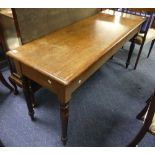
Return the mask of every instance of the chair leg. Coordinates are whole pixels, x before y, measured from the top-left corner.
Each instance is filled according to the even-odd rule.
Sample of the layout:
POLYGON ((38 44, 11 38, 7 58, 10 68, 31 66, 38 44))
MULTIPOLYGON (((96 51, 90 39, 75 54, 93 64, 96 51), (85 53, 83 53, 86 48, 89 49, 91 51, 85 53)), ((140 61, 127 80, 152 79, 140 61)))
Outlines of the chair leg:
POLYGON ((151 100, 149 106, 148 112, 145 120, 144 123, 143 127, 141 129, 137 135, 127 146, 132 147, 137 145, 142 139, 149 130, 149 128, 152 122, 154 116, 155 108, 155 93, 152 99, 151 97, 151 100))
POLYGON ((5 86, 11 91, 13 91, 14 90, 5 79, 0 71, 0 80, 4 86, 5 86))
MULTIPOLYGON (((127 146, 130 147, 135 147, 142 139, 148 131, 152 121, 153 117, 153 116, 152 114, 151 119, 149 117, 149 121, 146 117, 146 119, 143 126, 139 132, 136 136, 127 146)), ((140 115, 143 113, 145 112, 143 111, 147 111, 146 107, 150 106, 149 105, 148 103, 146 106, 139 115, 140 115)), ((137 116, 139 117, 141 116, 137 116)))
POLYGON ((155 40, 155 39, 153 40, 152 40, 151 44, 148 55, 147 56, 148 59, 149 57, 154 44, 155 40))
POLYGON ((38 105, 35 100, 34 93, 31 86, 30 87, 30 82, 29 85, 30 95, 31 99, 30 97, 33 108, 37 107, 38 105))
POLYGON ((140 49, 135 63, 134 70, 136 70, 140 57, 142 52, 143 47, 143 43, 140 47, 140 49))
POLYGON ((144 125, 141 129, 137 135, 127 146, 130 147, 136 147, 136 145, 140 142, 147 132, 149 128, 150 124, 148 127, 148 125, 144 125))
POLYGON ((146 105, 143 109, 136 117, 137 119, 142 120, 143 120, 143 118, 147 111, 150 104, 150 103, 152 96, 146 101, 147 104, 146 105))
POLYGON ((135 47, 135 43, 136 42, 132 41, 130 47, 129 54, 128 52, 128 57, 126 63, 126 67, 127 69, 130 64, 131 57, 135 47))

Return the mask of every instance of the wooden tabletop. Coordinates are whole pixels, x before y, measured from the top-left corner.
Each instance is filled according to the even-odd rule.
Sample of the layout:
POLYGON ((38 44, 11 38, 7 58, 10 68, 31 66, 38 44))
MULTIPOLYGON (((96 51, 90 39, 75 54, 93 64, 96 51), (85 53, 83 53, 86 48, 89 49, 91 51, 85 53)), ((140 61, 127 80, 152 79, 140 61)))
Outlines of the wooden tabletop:
POLYGON ((12 10, 10 9, 2 9, 1 11, 0 9, 0 14, 2 14, 10 18, 13 18, 12 10))
POLYGON ((90 17, 63 28, 41 38, 20 47, 15 50, 9 51, 8 54, 11 57, 27 65, 57 81, 62 84, 67 85, 88 68, 101 57, 104 55, 129 33, 138 27, 144 20, 143 18, 137 16, 125 14, 121 17, 121 13, 116 13, 116 15, 112 15, 103 12, 90 17))

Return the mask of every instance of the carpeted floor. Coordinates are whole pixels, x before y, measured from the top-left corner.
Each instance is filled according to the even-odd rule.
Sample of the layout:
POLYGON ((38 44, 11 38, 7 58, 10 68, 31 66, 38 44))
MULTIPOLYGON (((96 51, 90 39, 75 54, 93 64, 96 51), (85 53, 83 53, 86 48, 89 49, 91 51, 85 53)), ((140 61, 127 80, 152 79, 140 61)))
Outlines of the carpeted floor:
MULTIPOLYGON (((132 69, 134 64, 138 49, 138 47, 136 47, 131 64, 128 70, 125 69, 125 63, 127 55, 127 49, 129 48, 129 44, 125 44, 123 51, 122 49, 114 56, 113 60, 110 60, 100 69, 73 94, 70 104, 70 113, 68 131, 68 142, 66 146, 104 146, 108 147, 113 146, 126 146, 131 139, 136 135, 142 124, 142 122, 136 120, 137 113, 143 108, 148 97, 153 91, 155 87, 155 47, 149 59, 146 58, 149 45, 144 47, 143 53, 138 67, 136 71, 132 69)), ((59 108, 57 99, 55 95, 51 93, 46 89, 42 89, 36 93, 36 99, 39 104, 39 107, 35 109, 35 115, 37 119, 34 123, 31 121, 27 114, 27 110, 23 94, 21 89, 19 95, 15 96, 9 93, 9 91, 0 84, 0 139, 5 146, 62 146, 60 139, 60 127, 59 108)), ((155 146, 155 137, 148 133, 138 146, 155 146)), ((7 79, 9 73, 9 69, 4 69, 3 73, 7 79)))

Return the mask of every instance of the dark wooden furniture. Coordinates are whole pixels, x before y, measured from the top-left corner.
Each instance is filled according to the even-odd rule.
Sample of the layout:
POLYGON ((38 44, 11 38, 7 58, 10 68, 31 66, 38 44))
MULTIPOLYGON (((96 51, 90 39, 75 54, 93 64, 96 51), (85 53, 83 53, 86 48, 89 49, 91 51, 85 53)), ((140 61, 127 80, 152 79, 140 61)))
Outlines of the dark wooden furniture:
MULTIPOLYGON (((0 81, 5 87, 7 87, 10 91, 13 91, 13 89, 12 86, 10 86, 10 84, 5 79, 0 69, 0 81)), ((1 30, 0 30, 0 47, 3 52, 3 55, 5 57, 5 53, 4 54, 5 46, 4 46, 3 37, 2 37, 1 30)), ((0 61, 4 61, 3 59, 1 60, 0 61)), ((1 62, 0 62, 0 65, 1 65, 1 62)), ((0 56, 1 57, 1 55, 0 56)), ((0 27, 1 28, 1 27, 0 27)), ((0 58, 1 59, 1 58, 0 58)), ((1 66, 0 66, 1 67, 1 66)), ((1 68, 0 68, 1 69, 1 68)))
MULTIPOLYGON (((24 9, 15 8, 13 9, 7 9, 2 12, 5 17, 3 16, 2 17, 3 20, 2 23, 4 26, 4 31, 5 29, 8 33, 8 26, 9 28, 9 32, 11 32, 11 34, 9 34, 9 38, 14 38, 15 41, 11 45, 6 41, 6 42, 8 46, 7 50, 11 50, 15 49, 15 46, 20 46, 21 44, 23 45, 35 39, 37 39, 51 32, 71 24, 79 20, 93 15, 100 11, 99 9, 93 8, 86 9, 82 8, 74 9, 69 8, 65 8, 57 9, 59 8, 41 9, 28 9, 24 8, 24 9), (11 18, 7 18, 7 22, 6 22, 6 15, 9 16, 11 18), (10 26, 6 25, 9 21, 10 26)), ((10 82, 14 85, 16 91, 18 94, 17 86, 21 87, 22 88, 23 87, 22 78, 18 73, 15 67, 15 65, 12 59, 9 59, 11 74, 9 77, 10 82)), ((38 105, 35 101, 35 96, 34 98, 35 92, 42 86, 40 86, 36 83, 34 81, 30 81, 31 89, 31 94, 32 102, 34 107, 38 105)), ((6 40, 7 40, 8 36, 6 34, 6 40)))
POLYGON ((97 70, 105 63, 111 58, 111 56, 119 50, 125 42, 132 38, 134 35, 138 33, 141 25, 144 21, 143 18, 132 15, 128 16, 125 18, 119 14, 111 15, 105 12, 103 12, 79 21, 47 35, 46 36, 26 44, 14 50, 8 52, 7 55, 13 59, 16 64, 16 68, 19 74, 22 78, 23 85, 23 89, 27 103, 29 114, 33 120, 34 116, 34 112, 29 95, 30 96, 31 92, 29 88, 29 79, 34 81, 43 87, 45 87, 57 95, 59 102, 60 108, 60 112, 62 131, 62 142, 65 144, 67 140, 67 133, 69 110, 69 102, 71 98, 73 92, 81 85, 97 70))
POLYGON ((137 118, 144 121, 144 123, 142 127, 136 136, 128 145, 128 146, 133 147, 131 146, 136 146, 143 138, 147 132, 149 132, 154 135, 155 135, 155 91, 152 96, 151 94, 151 97, 147 100, 146 104, 147 103, 143 110, 137 115, 137 118))
MULTIPOLYGON (((11 50, 12 50, 20 46, 21 46, 22 43, 20 37, 21 37, 20 34, 17 20, 15 12, 15 9, 4 9, 0 11, 0 26, 1 30, 2 42, 4 54, 8 51, 11 50)), ((14 94, 17 95, 18 93, 17 85, 18 86, 22 88, 23 87, 22 82, 19 75, 18 74, 14 63, 11 59, 7 57, 7 59, 9 66, 11 74, 9 77, 10 84, 11 83, 14 87, 14 94)), ((32 91, 31 95, 32 101, 34 108, 36 105, 36 103, 34 99, 34 90, 35 92, 37 88, 38 90, 38 85, 36 86, 33 82, 32 87, 32 91)))
POLYGON ((154 21, 154 17, 153 14, 155 11, 155 9, 153 8, 134 8, 130 9, 123 9, 124 12, 133 14, 144 17, 144 18, 147 17, 146 26, 147 27, 143 30, 144 31, 137 34, 139 35, 136 35, 133 39, 132 37, 131 44, 128 56, 126 63, 126 67, 127 69, 130 63, 130 60, 132 56, 133 51, 135 47, 135 44, 139 45, 140 47, 136 60, 134 67, 134 69, 136 69, 142 52, 143 46, 148 43, 151 42, 151 44, 148 54, 147 58, 148 58, 150 54, 154 44, 155 40, 155 30, 152 26, 154 21))
MULTIPOLYGON (((16 48, 20 46, 19 40, 16 34, 16 30, 14 25, 14 21, 11 9, 2 9, 0 12, 0 32, 2 45, 4 56, 6 52, 6 51, 16 48)), ((15 72, 16 69, 15 68, 13 64, 7 56, 6 58, 7 62, 8 62, 11 73, 15 72)), ((14 94, 18 94, 18 92, 17 88, 16 83, 11 80, 10 81, 10 76, 9 79, 9 80, 14 87, 14 94)))

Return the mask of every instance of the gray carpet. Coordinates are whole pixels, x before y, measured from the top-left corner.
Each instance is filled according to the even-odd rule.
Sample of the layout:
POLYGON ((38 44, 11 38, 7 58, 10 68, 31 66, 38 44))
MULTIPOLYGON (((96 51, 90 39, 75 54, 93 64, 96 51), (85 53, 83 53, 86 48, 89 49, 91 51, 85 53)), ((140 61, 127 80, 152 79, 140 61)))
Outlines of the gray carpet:
MULTIPOLYGON (((127 55, 127 49, 129 48, 129 44, 125 44, 123 51, 122 49, 114 56, 113 60, 110 60, 100 69, 84 84, 73 94, 70 104, 70 113, 68 131, 68 141, 67 146, 104 146, 108 147, 113 146, 125 146, 136 134, 142 125, 142 122, 136 120, 137 113, 143 108, 148 97, 153 91, 155 87, 155 47, 149 59, 146 58, 149 45, 144 47, 144 48, 139 65, 136 71, 132 69, 134 64, 138 49, 138 47, 136 47, 131 63, 128 70, 125 69, 125 63, 127 55)), ((34 123, 31 121, 27 114, 27 110, 23 94, 21 89, 19 95, 15 96, 0 84, 0 138, 5 146, 62 146, 60 139, 60 127, 59 108, 57 99, 55 95, 51 93, 46 89, 42 89, 36 93, 36 99, 39 104, 39 107, 35 109, 35 115, 37 119, 34 123)), ((155 146, 155 137, 148 133, 138 146, 155 146)), ((7 79, 10 71, 6 68, 3 73, 7 79)))

